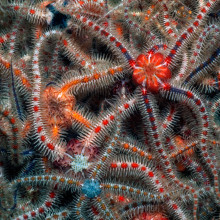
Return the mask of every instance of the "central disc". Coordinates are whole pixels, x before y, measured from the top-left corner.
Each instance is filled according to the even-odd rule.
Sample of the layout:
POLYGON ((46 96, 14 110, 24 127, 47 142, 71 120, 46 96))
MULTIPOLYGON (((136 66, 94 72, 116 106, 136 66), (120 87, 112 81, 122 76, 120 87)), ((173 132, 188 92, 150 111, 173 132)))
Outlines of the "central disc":
POLYGON ((82 192, 84 193, 86 197, 91 198, 98 197, 96 196, 100 195, 101 191, 100 184, 97 180, 90 179, 86 179, 83 184, 82 188, 82 192))

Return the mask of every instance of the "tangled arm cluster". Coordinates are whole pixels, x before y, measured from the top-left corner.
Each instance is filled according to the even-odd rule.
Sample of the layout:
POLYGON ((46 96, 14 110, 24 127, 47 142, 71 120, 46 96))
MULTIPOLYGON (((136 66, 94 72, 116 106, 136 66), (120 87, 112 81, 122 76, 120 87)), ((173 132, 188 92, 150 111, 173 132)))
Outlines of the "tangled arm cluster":
POLYGON ((220 90, 220 20, 219 16, 220 0, 104 0, 19 0, 1 0, 0 5, 0 186, 0 219, 72 219, 77 220, 102 219, 106 220, 121 219, 137 220, 142 219, 164 220, 219 219, 220 197, 219 186, 220 90))

